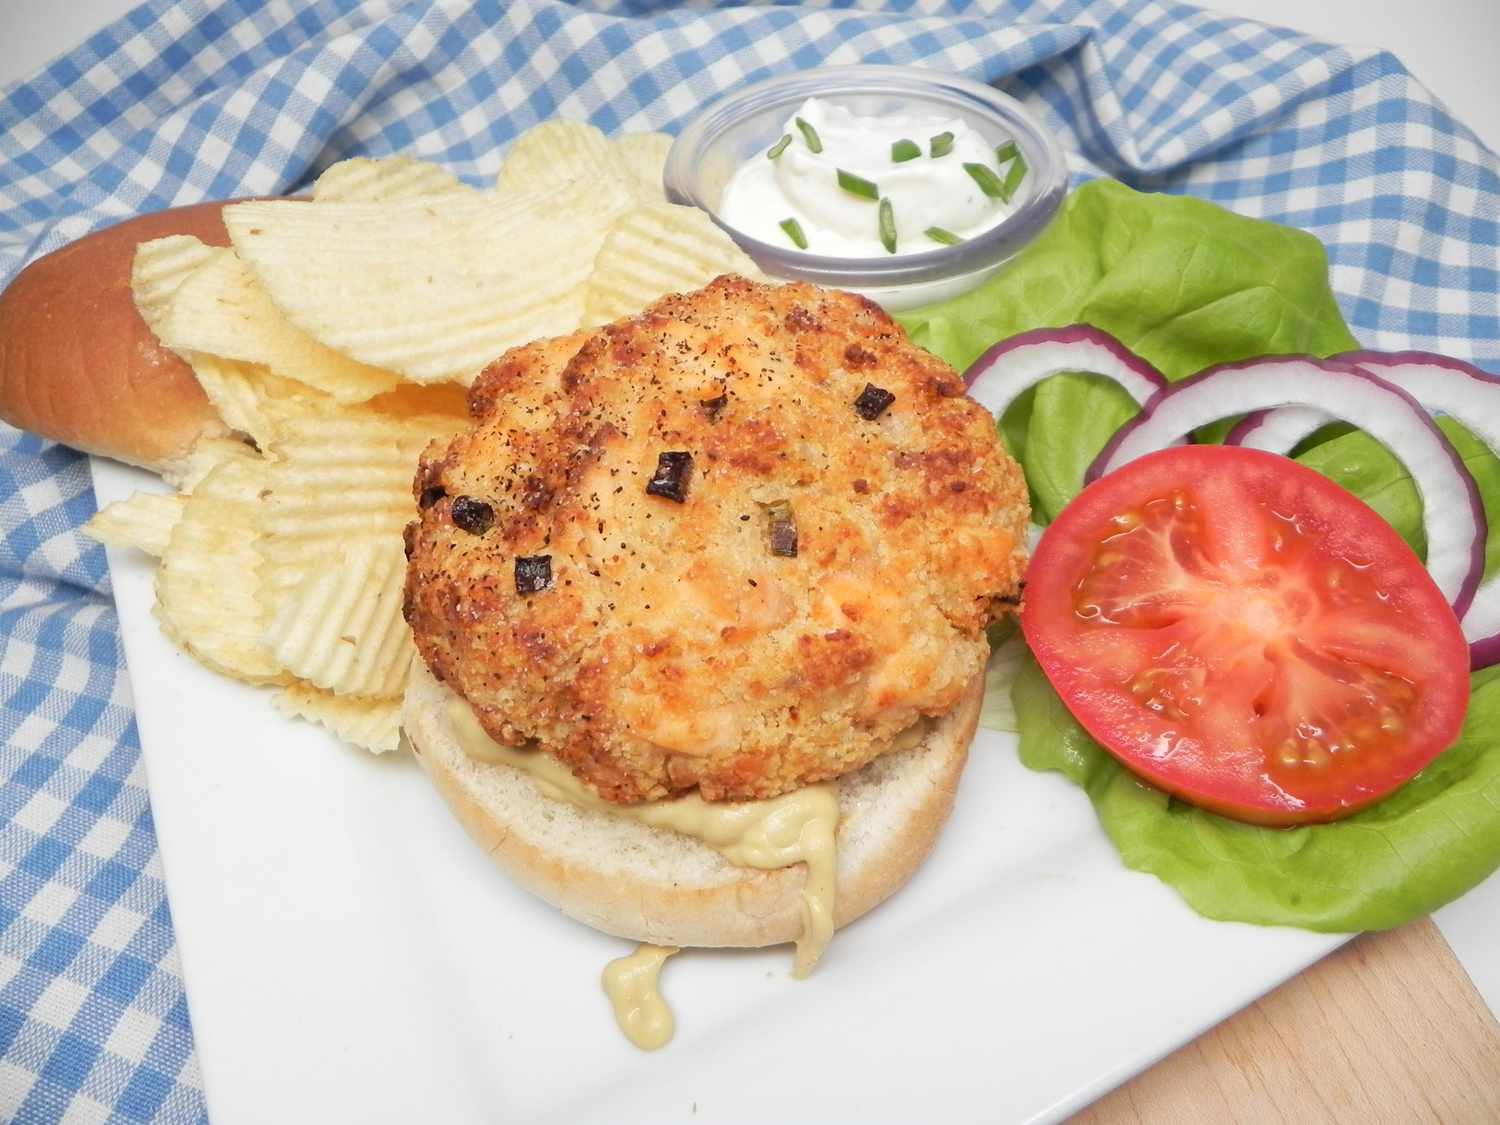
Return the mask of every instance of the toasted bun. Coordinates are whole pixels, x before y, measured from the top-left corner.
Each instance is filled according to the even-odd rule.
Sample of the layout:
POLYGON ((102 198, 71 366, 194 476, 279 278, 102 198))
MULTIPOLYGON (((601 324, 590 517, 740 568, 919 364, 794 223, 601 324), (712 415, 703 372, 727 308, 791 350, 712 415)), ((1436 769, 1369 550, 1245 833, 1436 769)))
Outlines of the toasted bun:
POLYGON ((83 450, 169 473, 198 437, 228 433, 186 362, 159 344, 136 310, 130 288, 131 263, 138 243, 173 234, 191 235, 213 245, 229 245, 218 202, 143 215, 87 236, 36 261, 20 272, 0 296, 0 419, 83 450))
MULTIPOLYGON (((607 933, 637 941, 697 947, 757 947, 794 941, 801 932, 800 895, 806 876, 802 865, 768 872, 737 867, 698 840, 607 813, 585 810, 541 795, 529 776, 507 766, 479 763, 463 753, 443 712, 452 695, 417 661, 406 699, 404 730, 423 767, 472 837, 519 884, 575 919, 607 933)), ((843 927, 903 887, 930 852, 949 813, 978 720, 984 685, 981 678, 973 683, 956 709, 933 724, 918 747, 888 753, 839 781, 836 924, 843 927)))

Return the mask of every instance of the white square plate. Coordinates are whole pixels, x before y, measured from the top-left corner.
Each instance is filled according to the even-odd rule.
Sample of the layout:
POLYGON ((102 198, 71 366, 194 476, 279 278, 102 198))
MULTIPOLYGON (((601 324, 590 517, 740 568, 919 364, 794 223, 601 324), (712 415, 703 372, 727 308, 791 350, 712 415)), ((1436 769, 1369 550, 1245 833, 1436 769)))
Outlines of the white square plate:
MULTIPOLYGON (((316 727, 280 718, 268 695, 205 671, 162 636, 152 615, 151 560, 112 551, 111 567, 195 1034, 215 1125, 295 1119, 374 1122, 801 1120, 1033 1122, 1058 1118, 1093 1099, 1333 949, 1342 938, 1202 920, 1157 880, 1123 869, 1081 792, 1056 776, 1030 773, 1017 762, 1012 737, 980 732, 952 819, 930 861, 903 893, 838 935, 812 980, 790 980, 790 948, 746 953, 688 952, 668 963, 661 984, 677 1015, 677 1040, 655 1055, 635 1051, 617 1032, 598 982, 604 964, 630 947, 573 923, 511 885, 469 841, 410 759, 352 751, 316 727)), ((161 484, 145 474, 94 461, 100 505, 161 484)))

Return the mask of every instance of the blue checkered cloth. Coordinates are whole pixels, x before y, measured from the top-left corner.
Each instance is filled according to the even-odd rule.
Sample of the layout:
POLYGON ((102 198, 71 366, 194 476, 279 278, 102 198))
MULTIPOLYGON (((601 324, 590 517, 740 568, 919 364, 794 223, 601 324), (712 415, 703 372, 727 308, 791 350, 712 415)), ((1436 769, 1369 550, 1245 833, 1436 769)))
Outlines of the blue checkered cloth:
MULTIPOLYGON (((135 213, 204 199, 294 190, 341 157, 403 152, 443 163, 476 183, 492 179, 507 141, 537 121, 557 115, 589 119, 607 131, 678 127, 719 90, 788 69, 851 62, 919 64, 998 84, 1022 99, 1065 139, 1077 178, 1110 174, 1141 188, 1191 193, 1314 232, 1329 247, 1333 284, 1347 318, 1367 346, 1433 348, 1500 371, 1500 163, 1387 53, 1327 46, 1301 35, 1172 3, 897 0, 854 7, 670 8, 649 3, 577 4, 459 0, 157 1, 144 5, 29 79, 0 93, 0 280, 65 241, 135 213)), ((95 506, 86 459, 42 439, 0 426, 0 636, 0 731, 0 1118, 18 1121, 201 1121, 206 1114, 104 553, 77 532, 95 506)))

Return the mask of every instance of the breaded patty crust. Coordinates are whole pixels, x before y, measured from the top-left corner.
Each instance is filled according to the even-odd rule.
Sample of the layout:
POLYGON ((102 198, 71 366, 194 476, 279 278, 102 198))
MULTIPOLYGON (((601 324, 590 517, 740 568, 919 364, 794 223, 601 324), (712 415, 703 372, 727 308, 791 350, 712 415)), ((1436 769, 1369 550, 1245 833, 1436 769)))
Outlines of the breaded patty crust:
POLYGON ((517 348, 490 366, 470 390, 474 430, 426 451, 414 483, 420 518, 408 527, 405 610, 421 655, 435 674, 468 700, 486 730, 500 742, 549 750, 607 799, 627 804, 697 789, 709 800, 768 797, 854 770, 886 750, 902 730, 953 707, 984 666, 987 625, 1015 602, 1025 563, 1026 487, 1018 466, 1003 452, 991 414, 970 399, 952 368, 914 345, 879 307, 862 298, 805 284, 767 285, 724 276, 700 291, 665 298, 633 318, 587 333, 517 348))

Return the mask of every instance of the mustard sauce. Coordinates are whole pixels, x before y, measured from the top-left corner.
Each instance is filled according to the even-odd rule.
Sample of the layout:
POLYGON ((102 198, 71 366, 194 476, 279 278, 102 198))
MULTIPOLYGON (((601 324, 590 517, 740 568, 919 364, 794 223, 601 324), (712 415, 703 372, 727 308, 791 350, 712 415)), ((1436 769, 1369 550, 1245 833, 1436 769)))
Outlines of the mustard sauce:
POLYGON ((617 1024, 630 1043, 643 1050, 656 1050, 673 1038, 675 1027, 674 1015, 658 988, 660 971, 667 958, 679 952, 678 948, 643 944, 633 954, 609 962, 602 975, 603 988, 612 1005, 617 1024))
POLYGON ((768 870, 806 863, 807 877, 802 893, 802 935, 797 939, 794 975, 801 978, 809 974, 833 937, 836 878, 836 832, 839 814, 836 785, 829 783, 808 786, 775 798, 755 801, 713 803, 694 793, 678 798, 635 805, 609 803, 578 780, 564 764, 547 753, 506 747, 488 736, 465 701, 456 697, 447 703, 449 722, 462 748, 472 759, 492 764, 505 764, 529 774, 544 795, 585 808, 623 816, 654 827, 670 829, 701 840, 737 866, 768 870))

